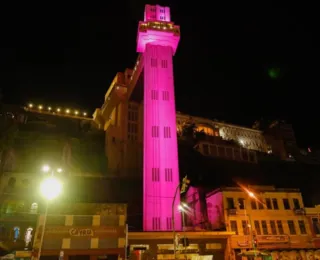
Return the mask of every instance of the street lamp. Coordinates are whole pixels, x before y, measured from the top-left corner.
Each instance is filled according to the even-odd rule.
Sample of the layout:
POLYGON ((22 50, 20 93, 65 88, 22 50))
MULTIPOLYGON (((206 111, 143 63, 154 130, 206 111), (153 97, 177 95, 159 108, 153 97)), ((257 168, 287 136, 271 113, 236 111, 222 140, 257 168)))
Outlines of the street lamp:
MULTIPOLYGON (((43 172, 48 172, 51 170, 51 172, 50 176, 43 180, 43 181, 40 185, 40 191, 42 195, 46 200, 46 204, 44 218, 40 242, 38 254, 38 258, 39 260, 41 256, 41 252, 43 243, 46 224, 48 212, 49 204, 50 201, 56 198, 61 194, 62 190, 62 183, 56 178, 54 176, 55 171, 52 170, 51 169, 49 165, 45 165, 41 168, 43 172)), ((62 172, 62 168, 58 168, 56 172, 62 172)))
POLYGON ((184 246, 184 250, 186 254, 186 234, 185 217, 185 213, 188 209, 188 205, 186 203, 182 202, 178 207, 178 209, 182 214, 182 224, 184 235, 184 244, 183 242, 184 246))

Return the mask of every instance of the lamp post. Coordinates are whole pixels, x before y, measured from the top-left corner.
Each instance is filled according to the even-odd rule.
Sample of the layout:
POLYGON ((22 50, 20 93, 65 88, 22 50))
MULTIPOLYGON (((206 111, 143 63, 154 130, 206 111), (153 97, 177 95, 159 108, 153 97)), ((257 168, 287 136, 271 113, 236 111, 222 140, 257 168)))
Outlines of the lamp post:
POLYGON ((190 183, 190 180, 185 176, 182 181, 182 183, 179 182, 178 186, 176 188, 175 193, 173 198, 172 207, 172 223, 173 239, 174 257, 176 260, 176 240, 175 223, 175 201, 179 190, 180 190, 180 194, 182 194, 186 192, 187 188, 190 183), (181 185, 181 190, 180 188, 181 185))
MULTIPOLYGON (((47 219, 49 204, 49 202, 59 196, 62 190, 62 183, 57 179, 54 176, 55 171, 52 170, 48 165, 44 165, 42 168, 43 173, 44 172, 50 172, 50 176, 45 179, 44 180, 41 184, 40 187, 40 191, 42 195, 46 200, 45 212, 44 217, 41 233, 40 243, 38 253, 38 259, 40 259, 44 237, 45 230, 47 219)), ((62 172, 62 168, 58 168, 56 171, 60 173, 62 172)))
POLYGON ((181 203, 178 207, 178 208, 180 211, 182 215, 182 225, 184 236, 184 244, 183 242, 184 246, 184 253, 186 253, 186 233, 185 216, 185 212, 188 208, 188 205, 185 203, 181 203))

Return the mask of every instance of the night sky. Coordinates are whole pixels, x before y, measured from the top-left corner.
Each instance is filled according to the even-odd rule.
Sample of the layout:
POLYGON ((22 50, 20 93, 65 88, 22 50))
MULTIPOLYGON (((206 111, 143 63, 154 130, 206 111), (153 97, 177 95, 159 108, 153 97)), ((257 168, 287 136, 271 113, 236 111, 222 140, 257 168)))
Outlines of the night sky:
POLYGON ((120 1, 109 0, 100 5, 87 1, 82 4, 78 2, 74 4, 38 5, 27 4, 2 8, 1 25, 1 45, 0 54, 1 74, 0 81, 5 103, 24 104, 31 101, 54 106, 56 104, 85 109, 89 112, 102 105, 105 93, 116 73, 134 65, 137 56, 136 49, 136 37, 138 21, 143 19, 144 5, 157 3, 170 6, 172 20, 181 27, 181 41, 174 59, 177 109, 182 112, 249 126, 258 118, 285 119, 293 124, 299 143, 303 146, 315 147, 320 145, 320 140, 318 136, 319 112, 318 99, 320 56, 318 36, 318 9, 301 5, 275 6, 269 1, 261 1, 258 5, 234 4, 230 1, 198 1, 207 5, 194 5, 197 1, 190 2, 181 0, 163 1, 151 1, 134 0, 120 1))

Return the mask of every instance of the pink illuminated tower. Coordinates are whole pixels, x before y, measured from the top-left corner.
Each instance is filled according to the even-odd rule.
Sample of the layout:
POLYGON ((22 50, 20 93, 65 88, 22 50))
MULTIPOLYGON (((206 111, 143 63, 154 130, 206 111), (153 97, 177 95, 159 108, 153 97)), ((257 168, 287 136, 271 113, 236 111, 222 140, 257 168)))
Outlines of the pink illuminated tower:
MULTIPOLYGON (((144 183, 143 198, 143 219, 144 231, 161 231, 172 230, 172 206, 174 194, 179 182, 176 117, 174 89, 173 66, 173 60, 172 58, 176 51, 180 37, 180 28, 170 21, 170 8, 166 7, 146 5, 145 9, 144 22, 140 22, 138 31, 137 42, 137 51, 143 54, 144 70, 144 138, 143 143, 144 147, 143 178, 144 183)), ((180 202, 180 197, 176 198, 175 215, 175 230, 181 230, 181 216, 177 209, 180 202)))

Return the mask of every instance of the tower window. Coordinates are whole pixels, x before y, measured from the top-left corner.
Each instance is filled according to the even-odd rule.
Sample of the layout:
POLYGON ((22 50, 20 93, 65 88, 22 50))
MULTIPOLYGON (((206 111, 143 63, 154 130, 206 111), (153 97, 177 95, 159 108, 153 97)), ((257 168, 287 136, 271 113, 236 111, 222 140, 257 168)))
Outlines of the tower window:
POLYGON ((153 230, 160 230, 160 218, 158 217, 154 217, 153 220, 153 230))
POLYGON ((160 180, 160 169, 158 168, 152 168, 152 181, 155 182, 159 182, 160 180))
POLYGON ((159 126, 152 126, 152 137, 159 137, 159 126))
POLYGON ((171 217, 167 217, 167 230, 172 230, 172 218, 171 217))
POLYGON ((168 182, 172 182, 172 169, 170 168, 165 168, 165 181, 168 182))
POLYGON ((154 100, 158 100, 158 91, 156 90, 151 90, 151 99, 154 100))
MULTIPOLYGON (((163 68, 167 68, 168 66, 168 61, 166 60, 161 60, 161 67, 163 68)), ((161 17, 161 19, 162 19, 162 18, 161 17)))
POLYGON ((157 59, 153 58, 151 58, 151 67, 157 67, 157 59))
POLYGON ((160 20, 163 20, 165 18, 162 16, 160 16, 160 20))
POLYGON ((170 127, 164 127, 164 138, 171 138, 171 134, 170 127))
POLYGON ((163 91, 162 94, 163 100, 164 100, 168 101, 169 99, 169 92, 167 91, 163 91))

